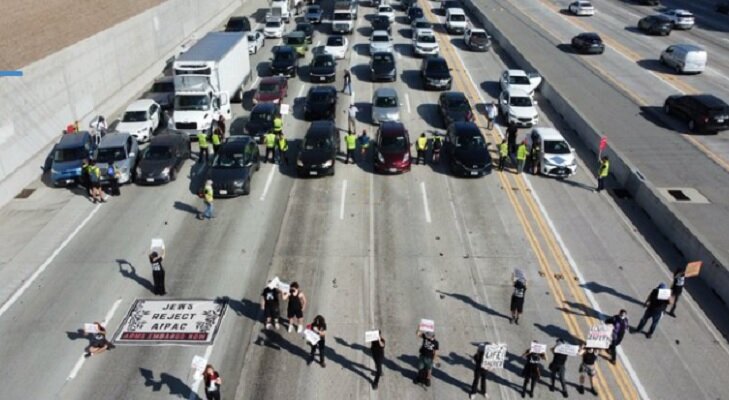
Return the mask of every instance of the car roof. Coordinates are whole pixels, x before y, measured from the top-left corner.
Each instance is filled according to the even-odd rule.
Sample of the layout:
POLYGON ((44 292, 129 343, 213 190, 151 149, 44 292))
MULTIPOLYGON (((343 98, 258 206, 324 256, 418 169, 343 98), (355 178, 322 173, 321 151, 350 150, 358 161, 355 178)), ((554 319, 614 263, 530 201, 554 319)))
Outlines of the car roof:
POLYGON ((248 20, 248 17, 246 16, 231 16, 228 21, 237 21, 248 20))
POLYGON ((156 104, 156 102, 150 99, 140 99, 133 102, 127 106, 126 111, 147 111, 151 105, 156 104))
POLYGON ((536 127, 532 130, 536 131, 543 140, 564 140, 563 136, 557 129, 550 127, 536 127))
POLYGON ((64 134, 61 138, 59 142, 56 146, 56 148, 73 148, 83 146, 85 142, 90 141, 90 135, 88 131, 81 131, 74 133, 68 134, 64 134))
POLYGON ((313 86, 309 89, 309 93, 316 93, 320 92, 329 93, 335 93, 338 91, 335 87, 327 85, 326 86, 322 85, 323 86, 313 86))
POLYGON ((222 143, 220 148, 217 152, 236 152, 244 150, 247 145, 252 141, 252 137, 245 135, 237 135, 235 140, 227 140, 223 143, 222 143))
POLYGON ((481 136, 481 133, 478 127, 475 123, 466 121, 460 121, 451 123, 451 128, 456 135, 460 135, 467 134, 471 136, 475 134, 481 136))
POLYGON ((371 36, 389 36, 389 34, 384 30, 377 30, 372 32, 371 36))
POLYGON ((391 121, 385 121, 380 123, 380 133, 385 136, 397 136, 405 134, 405 126, 401 122, 391 121))
POLYGON ((286 35, 288 37, 304 37, 305 35, 306 34, 302 31, 297 31, 299 30, 291 32, 286 35))
POLYGON ((700 94, 698 95, 692 95, 696 100, 707 106, 711 108, 722 107, 727 107, 727 103, 721 99, 713 95, 709 94, 700 94))
POLYGON ((394 56, 392 52, 390 51, 377 51, 371 55, 371 59, 373 60, 377 57, 375 56, 380 56, 389 55, 392 60, 394 61, 394 56))
POLYGON ((448 9, 448 13, 453 14, 460 14, 465 15, 465 11, 461 8, 455 7, 454 8, 450 8, 448 9))
POLYGON ((276 104, 267 102, 265 103, 259 103, 254 106, 251 112, 260 112, 271 113, 275 111, 276 104))
POLYGON ((528 91, 523 88, 516 86, 518 87, 510 87, 507 91, 508 94, 513 97, 515 96, 520 97, 532 97, 529 91, 528 91))
POLYGON ((509 76, 521 76, 528 77, 528 76, 524 70, 518 69, 511 69, 507 70, 509 76))
POLYGON ((374 90, 373 97, 390 97, 394 96, 397 97, 397 91, 391 87, 380 87, 374 90))
POLYGON ((330 134, 335 128, 334 122, 329 120, 320 120, 316 121, 313 121, 310 125, 306 133, 305 137, 312 136, 318 136, 323 135, 330 134))
POLYGON ((131 135, 125 132, 117 132, 113 133, 109 133, 102 137, 99 143, 98 148, 104 148, 117 147, 124 146, 131 135))
POLYGON ((462 92, 454 91, 449 91, 447 92, 442 92, 440 95, 448 100, 455 99, 466 99, 466 95, 462 92))

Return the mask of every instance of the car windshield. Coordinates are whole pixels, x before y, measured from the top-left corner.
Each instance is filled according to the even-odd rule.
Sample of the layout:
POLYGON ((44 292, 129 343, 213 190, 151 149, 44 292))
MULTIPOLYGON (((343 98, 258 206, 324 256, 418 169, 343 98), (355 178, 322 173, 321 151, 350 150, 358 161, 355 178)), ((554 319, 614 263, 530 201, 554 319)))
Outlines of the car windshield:
POLYGON ((280 28, 281 26, 281 22, 279 21, 267 21, 265 25, 266 28, 280 28))
POLYGON ((331 67, 335 65, 334 60, 330 57, 317 57, 312 61, 312 65, 315 67, 331 67))
POLYGON ((344 44, 344 40, 342 37, 338 37, 334 36, 336 37, 328 37, 326 46, 335 47, 343 46, 344 44))
POLYGON ((592 6, 593 5, 589 2, 578 2, 578 6, 585 8, 591 8, 592 6))
POLYGON ((291 37, 287 37, 286 42, 286 44, 291 45, 300 45, 305 43, 305 38, 303 37, 289 36, 291 37))
POLYGON ((375 99, 374 106, 377 107, 386 107, 390 108, 393 107, 397 107, 398 103, 398 100, 396 96, 380 96, 375 99))
POLYGON ((401 135, 393 136, 388 135, 381 138, 380 148, 385 151, 392 151, 405 150, 408 148, 407 143, 405 137, 401 135))
POLYGON ((316 136, 312 137, 306 137, 304 143, 304 149, 307 150, 321 149, 330 150, 333 146, 332 139, 327 136, 316 136))
POLYGON ((271 116, 269 113, 263 112, 255 112, 251 114, 250 119, 251 121, 262 122, 268 122, 272 120, 271 116))
POLYGON ((213 168, 240 168, 245 166, 246 162, 246 158, 244 153, 224 152, 219 153, 221 154, 216 155, 214 159, 212 164, 213 168))
POLYGON ((144 154, 143 158, 146 160, 152 160, 156 161, 163 160, 168 160, 172 158, 172 151, 170 147, 166 146, 157 146, 153 145, 148 147, 144 154))
POLYGON ((415 28, 432 28, 432 26, 429 22, 425 21, 419 21, 415 23, 415 28))
POLYGON ((460 111, 467 111, 471 109, 470 105, 466 99, 464 98, 456 98, 450 100, 448 106, 449 110, 460 111))
POLYGON ((456 14, 455 15, 451 15, 449 19, 450 21, 461 22, 465 21, 465 17, 464 15, 456 14))
POLYGON ((209 108, 209 102, 207 96, 175 96, 175 104, 174 106, 175 110, 192 110, 207 111, 209 108))
POLYGON ((443 61, 437 60, 439 61, 433 61, 428 64, 427 69, 428 71, 437 73, 441 73, 448 72, 448 68, 447 64, 443 61))
POLYGON ((126 111, 122 119, 122 122, 143 122, 147 120, 145 111, 126 111))
POLYGON ((373 58, 373 64, 391 64, 394 60, 393 56, 392 56, 388 54, 375 54, 373 58))
POLYGON ((163 93, 174 92, 174 83, 171 81, 167 82, 155 82, 151 88, 151 92, 156 93, 163 93))
POLYGON ((279 91, 279 87, 278 83, 268 82, 262 82, 259 86, 259 92, 264 93, 274 93, 279 91))
POLYGON ((487 34, 484 32, 480 31, 476 31, 471 33, 471 37, 474 38, 487 38, 487 34))
POLYGON ((321 12, 321 7, 317 5, 312 5, 314 6, 309 6, 307 9, 307 13, 312 14, 319 14, 317 13, 321 12))
POLYGON ((471 136, 467 135, 463 135, 456 138, 456 147, 463 149, 479 149, 485 147, 485 143, 484 138, 480 135, 473 135, 471 136))
POLYGON ((96 159, 97 162, 107 163, 111 162, 125 160, 126 156, 124 147, 110 147, 106 148, 100 148, 97 150, 96 159))
POLYGON ((301 23, 303 24, 297 24, 295 30, 295 31, 299 31, 305 33, 313 29, 311 25, 309 24, 305 24, 301 23))
POLYGON ((419 35, 417 41, 420 43, 435 43, 436 41, 435 37, 431 35, 427 34, 421 34, 423 35, 419 35))
POLYGON ((372 41, 375 42, 389 42, 389 37, 384 35, 378 35, 376 36, 372 36, 372 41))
POLYGON ((231 31, 243 31, 245 27, 243 19, 230 19, 226 25, 226 30, 230 32, 231 31))
POLYGON ((511 97, 510 102, 511 105, 515 107, 528 107, 532 106, 532 102, 530 98, 528 97, 511 97))
POLYGON ((53 161, 57 162, 61 162, 74 161, 80 160, 85 157, 85 149, 82 147, 78 147, 74 148, 56 149, 54 153, 53 161))
POLYGON ((352 19, 351 15, 347 12, 335 12, 333 16, 333 20, 340 21, 349 21, 352 19))
POLYGON ((294 54, 290 52, 277 52, 275 55, 274 60, 277 61, 290 61, 294 59, 294 54))
POLYGON ((510 76, 509 79, 509 84, 516 85, 528 85, 530 84, 530 80, 525 76, 510 76))
POLYGON ((564 141, 556 141, 544 141, 544 153, 549 154, 570 154, 571 152, 568 144, 564 141))
POLYGON ((247 35, 247 38, 248 42, 255 42, 256 40, 256 35, 253 33, 251 33, 247 35))
POLYGON ((378 10, 379 13, 389 13, 393 11, 391 7, 387 6, 383 6, 385 7, 380 7, 378 10))

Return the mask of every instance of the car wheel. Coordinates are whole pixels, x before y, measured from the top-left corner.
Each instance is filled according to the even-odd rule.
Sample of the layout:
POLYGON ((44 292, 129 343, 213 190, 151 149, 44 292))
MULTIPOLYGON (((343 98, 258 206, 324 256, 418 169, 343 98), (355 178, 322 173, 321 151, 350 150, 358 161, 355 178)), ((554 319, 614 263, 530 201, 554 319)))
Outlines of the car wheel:
POLYGON ((172 169, 170 172, 170 179, 171 181, 175 181, 176 179, 176 174, 177 174, 175 169, 172 169))
POLYGON ((681 74, 682 72, 681 67, 679 65, 675 65, 674 69, 677 74, 681 74))
POLYGON ((693 132, 694 131, 696 127, 695 124, 695 122, 692 118, 688 123, 688 127, 689 131, 693 132))
POLYGON ((334 176, 335 174, 335 164, 332 165, 331 174, 329 175, 334 176))
POLYGON ((664 112, 668 115, 672 114, 671 113, 671 109, 670 106, 668 102, 667 101, 664 105, 664 112))
POLYGON ((243 195, 248 195, 250 194, 251 184, 251 179, 249 178, 244 185, 243 190, 243 195))

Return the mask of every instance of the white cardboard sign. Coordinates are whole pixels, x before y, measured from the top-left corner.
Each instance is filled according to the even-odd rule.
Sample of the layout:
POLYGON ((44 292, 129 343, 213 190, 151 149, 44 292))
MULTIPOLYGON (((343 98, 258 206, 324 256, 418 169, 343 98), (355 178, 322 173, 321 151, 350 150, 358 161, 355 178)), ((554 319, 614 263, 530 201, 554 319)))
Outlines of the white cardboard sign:
POLYGON ((554 352, 558 354, 563 354, 569 356, 577 356, 579 352, 579 346, 575 345, 563 344, 561 344, 556 346, 554 352))
POLYGON ((521 269, 517 268, 515 268, 513 274, 513 278, 515 281, 518 280, 524 282, 526 282, 526 278, 524 273, 521 269))
POLYGON ((671 296, 671 292, 672 293, 670 288, 665 288, 663 289, 658 289, 657 299, 660 300, 669 300, 671 296))
POLYGON ((320 335, 314 331, 308 328, 304 330, 303 335, 305 339, 308 343, 312 345, 316 345, 319 341, 320 339, 320 335))
POLYGON ((289 114, 290 108, 291 107, 287 104, 281 104, 280 107, 280 111, 282 115, 286 115, 289 114))
POLYGON ((207 365, 207 361, 205 358, 195 355, 192 360, 191 364, 191 368, 195 370, 195 375, 200 375, 203 371, 206 365, 207 365))
POLYGON ((481 367, 485 369, 499 368, 503 368, 506 356, 507 350, 507 345, 503 343, 499 343, 497 344, 490 344, 484 346, 484 356, 482 362, 481 367))
POLYGON ((270 281, 267 285, 268 288, 272 289, 277 287, 280 283, 280 281, 278 277, 277 276, 270 280, 270 281))
POLYGON ((599 325, 592 326, 588 334, 585 347, 590 348, 594 348, 605 349, 609 348, 612 338, 613 325, 607 324, 601 324, 599 325))
POLYGON ((379 330, 373 330, 371 331, 366 331, 365 334, 365 342, 367 342, 367 343, 376 341, 380 340, 379 330))
POLYGON ((434 332, 435 329, 435 325, 433 320, 425 319, 421 319, 420 323, 419 324, 419 331, 424 333, 427 332, 434 332))
POLYGON ((277 285, 277 288, 281 291, 287 293, 290 291, 290 284, 279 281, 277 285))
POLYGON ((532 342, 530 348, 530 352, 533 353, 538 354, 542 354, 546 353, 547 345, 545 344, 540 343, 536 342, 532 342))
POLYGON ((150 252, 155 252, 155 251, 162 257, 164 257, 165 253, 165 244, 163 239, 159 238, 153 238, 151 241, 150 248, 150 252))
POLYGON ((92 323, 84 323, 84 329, 85 333, 90 334, 94 334, 99 333, 96 324, 92 323))

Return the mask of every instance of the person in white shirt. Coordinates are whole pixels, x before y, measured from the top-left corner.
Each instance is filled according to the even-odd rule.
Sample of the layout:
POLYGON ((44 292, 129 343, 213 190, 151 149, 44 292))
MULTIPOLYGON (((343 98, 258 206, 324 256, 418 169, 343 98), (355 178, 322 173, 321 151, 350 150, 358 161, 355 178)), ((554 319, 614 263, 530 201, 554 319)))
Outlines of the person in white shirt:
POLYGON ((357 132, 356 131, 356 116, 358 112, 358 109, 354 104, 350 104, 348 111, 348 132, 353 133, 357 132))
POLYGON ((494 122, 498 114, 498 111, 496 106, 494 102, 493 101, 488 105, 487 106, 487 114, 488 124, 487 129, 492 130, 494 122))

